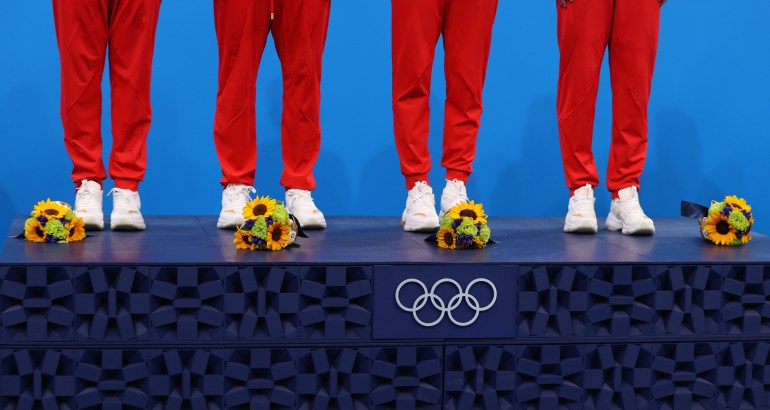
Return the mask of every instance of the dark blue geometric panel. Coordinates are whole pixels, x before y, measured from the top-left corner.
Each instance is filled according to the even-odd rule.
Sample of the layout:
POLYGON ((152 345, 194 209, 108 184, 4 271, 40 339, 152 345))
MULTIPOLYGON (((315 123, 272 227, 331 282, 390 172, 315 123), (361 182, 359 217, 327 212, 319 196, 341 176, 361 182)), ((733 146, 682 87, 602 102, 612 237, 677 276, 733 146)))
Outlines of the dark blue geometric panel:
POLYGON ((450 346, 446 348, 444 381, 445 401, 445 409, 511 409, 514 405, 514 391, 516 387, 515 358, 513 347, 491 346, 450 346))
POLYGON ((161 267, 151 269, 150 293, 152 298, 152 312, 150 316, 152 339, 157 340, 224 340, 225 319, 224 306, 224 296, 225 292, 222 267, 161 267))
POLYGON ((187 409, 198 410, 219 409, 223 408, 223 397, 225 392, 223 352, 218 350, 154 350, 149 352, 149 363, 151 375, 148 380, 149 385, 148 392, 153 400, 149 408, 156 410, 178 410, 187 409))
POLYGON ((299 349, 292 352, 297 359, 297 365, 296 392, 298 396, 296 405, 297 409, 327 409, 331 408, 346 409, 365 409, 369 407, 368 395, 371 389, 369 372, 371 364, 367 349, 343 348, 328 348, 324 349, 299 349))
POLYGON ((0 409, 7 410, 41 410, 74 409, 74 402, 73 398, 77 390, 74 375, 74 361, 70 353, 52 350, 0 350, 0 409))
POLYGON ((541 266, 537 267, 519 267, 519 288, 517 316, 519 335, 523 337, 532 336, 570 336, 590 334, 590 330, 586 329, 587 325, 587 312, 591 305, 591 296, 588 291, 589 280, 595 269, 594 267, 578 267, 541 266))
POLYGON ((122 350, 107 349, 103 350, 75 351, 74 358, 76 362, 75 375, 78 384, 75 402, 78 409, 108 410, 133 409, 144 409, 149 408, 152 401, 149 391, 148 380, 150 376, 149 365, 150 352, 146 350, 122 350))
POLYGON ((77 268, 75 280, 76 295, 74 299, 76 339, 85 340, 107 340, 114 341, 145 340, 149 338, 149 315, 151 310, 149 288, 149 267, 95 267, 85 270, 77 268))
POLYGON ((279 267, 255 266, 253 267, 225 267, 225 293, 223 310, 226 316, 226 338, 231 339, 277 339, 297 337, 298 319, 300 307, 298 290, 299 286, 298 267, 279 267))
POLYGON ((654 295, 654 307, 659 317, 656 329, 664 329, 667 335, 699 335, 724 333, 720 324, 720 313, 724 305, 722 291, 722 275, 719 267, 699 266, 650 266, 650 270, 655 272, 657 288, 654 295))
POLYGON ((64 267, 30 266, 28 267, 0 267, 0 340, 17 340, 21 341, 42 340, 73 340, 75 315, 73 308, 73 296, 75 292, 72 278, 64 267))
POLYGON ((719 389, 718 405, 731 409, 749 409, 770 408, 770 343, 766 342, 759 343, 719 343, 717 355, 718 359, 718 366, 713 377, 719 389))
POLYGON ((224 396, 224 406, 228 409, 239 410, 262 409, 285 409, 294 408, 297 402, 298 395, 297 388, 297 363, 294 357, 298 355, 297 350, 283 349, 266 349, 257 349, 231 350, 223 352, 225 356, 224 372, 226 384, 226 392, 224 396))
POLYGON ((372 408, 377 409, 437 409, 441 407, 442 397, 442 382, 443 364, 442 349, 438 347, 390 347, 386 348, 373 348, 371 352, 372 361, 371 372, 373 382, 370 396, 372 408))
POLYGON ((584 359, 585 367, 583 374, 582 385, 586 392, 585 409, 640 409, 651 408, 650 388, 653 382, 653 354, 639 345, 631 344, 622 344, 618 345, 605 345, 595 346, 589 345, 577 346, 584 359))
POLYGON ((518 346, 512 349, 516 357, 515 407, 529 409, 583 408, 585 401, 585 363, 583 358, 585 346, 568 346, 547 345, 543 346, 518 346))
POLYGON ((353 339, 367 339, 371 337, 372 306, 372 267, 338 266, 327 266, 325 267, 301 267, 299 292, 301 309, 299 317, 300 338, 353 339))
POLYGON ((753 335, 770 333, 770 267, 761 265, 746 265, 742 266, 733 266, 725 267, 725 277, 723 286, 724 300, 721 310, 722 320, 729 334, 736 334, 753 335))
POLYGON ((677 344, 664 344, 642 345, 642 348, 652 355, 652 381, 649 391, 652 407, 662 409, 706 409, 719 408, 717 398, 719 391, 714 375, 719 365, 717 359, 718 346, 713 343, 681 343, 677 344))
POLYGON ((589 335, 596 336, 613 336, 618 337, 660 334, 661 330, 656 327, 656 313, 654 307, 656 291, 654 273, 650 266, 629 266, 598 267, 589 281, 590 304, 587 313, 589 335))

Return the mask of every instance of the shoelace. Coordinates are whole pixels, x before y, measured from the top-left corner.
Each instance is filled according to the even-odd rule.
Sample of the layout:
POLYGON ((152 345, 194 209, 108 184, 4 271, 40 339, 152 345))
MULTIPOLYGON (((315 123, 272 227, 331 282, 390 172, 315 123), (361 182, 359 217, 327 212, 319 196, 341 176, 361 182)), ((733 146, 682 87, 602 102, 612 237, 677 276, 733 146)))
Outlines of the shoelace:
POLYGON ((630 214, 645 215, 643 210, 638 199, 639 198, 629 198, 631 199, 621 200, 620 203, 621 208, 624 214, 630 214))
POLYGON ((235 202, 245 197, 246 202, 251 202, 252 198, 251 194, 256 194, 256 189, 252 186, 240 186, 238 187, 229 187, 225 189, 225 193, 227 196, 229 202, 235 202))
POLYGON ((466 189, 465 185, 456 179, 449 181, 454 185, 455 189, 453 200, 454 203, 468 202, 468 198, 466 189))
POLYGON ((97 205, 96 203, 99 195, 99 191, 95 191, 88 188, 84 182, 77 190, 76 197, 76 203, 79 207, 84 208, 89 208, 97 205))
POLYGON ((424 189, 418 189, 417 193, 413 194, 411 199, 413 204, 415 204, 417 210, 421 210, 433 208, 435 206, 433 202, 432 195, 428 192, 422 190, 424 189))
POLYGON ((590 215, 595 213, 594 206, 594 202, 592 198, 576 198, 573 203, 574 203, 574 214, 590 215))
POLYGON ((295 207, 302 208, 306 208, 315 209, 316 207, 312 198, 310 192, 304 191, 294 191, 289 194, 295 207))
POLYGON ((627 199, 619 201, 623 214, 630 214, 645 215, 639 201, 636 189, 634 186, 633 192, 633 196, 627 199))
POLYGON ((113 188, 108 192, 107 196, 113 195, 114 201, 118 203, 122 203, 126 205, 126 208, 131 209, 140 209, 140 204, 138 192, 129 190, 117 188, 113 188))

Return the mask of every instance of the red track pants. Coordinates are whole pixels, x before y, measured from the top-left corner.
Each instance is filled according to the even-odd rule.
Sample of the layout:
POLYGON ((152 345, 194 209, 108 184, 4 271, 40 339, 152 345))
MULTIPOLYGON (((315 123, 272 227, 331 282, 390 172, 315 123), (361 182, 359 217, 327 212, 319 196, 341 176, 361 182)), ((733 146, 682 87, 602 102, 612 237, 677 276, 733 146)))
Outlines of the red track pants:
POLYGON ((65 145, 73 163, 72 179, 77 184, 84 179, 102 181, 107 177, 102 159, 101 116, 102 106, 101 81, 106 57, 109 52, 112 111, 113 144, 109 165, 109 173, 118 188, 137 190, 146 168, 146 138, 151 124, 150 83, 155 34, 161 0, 52 0, 61 64, 61 112, 65 145))
POLYGON ((648 134, 648 105, 657 50, 660 15, 660 4, 658 0, 576 0, 565 8, 558 7, 558 39, 561 56, 557 103, 557 110, 561 147, 567 185, 572 191, 587 184, 598 186, 599 179, 592 151, 593 124, 601 64, 605 51, 609 45, 613 109, 612 140, 607 173, 607 188, 613 193, 630 186, 638 186, 646 158, 648 134))
POLYGON ((283 111, 281 133, 284 168, 280 183, 287 188, 311 190, 315 188, 313 169, 319 153, 321 136, 320 117, 320 90, 322 59, 330 11, 330 0, 214 0, 215 23, 219 48, 219 84, 215 119, 214 140, 223 175, 222 184, 254 184, 257 151, 255 110, 256 80, 260 61, 268 35, 272 31, 283 74, 283 111))
POLYGON ((447 81, 442 164, 446 169, 446 178, 466 181, 471 173, 482 111, 482 95, 490 49, 492 32, 498 0, 392 0, 392 45, 394 133, 402 171, 406 178, 407 189, 411 189, 417 181, 427 181, 431 165, 428 147, 429 125, 429 97, 435 49, 439 36, 443 35, 445 54, 445 76, 447 81))

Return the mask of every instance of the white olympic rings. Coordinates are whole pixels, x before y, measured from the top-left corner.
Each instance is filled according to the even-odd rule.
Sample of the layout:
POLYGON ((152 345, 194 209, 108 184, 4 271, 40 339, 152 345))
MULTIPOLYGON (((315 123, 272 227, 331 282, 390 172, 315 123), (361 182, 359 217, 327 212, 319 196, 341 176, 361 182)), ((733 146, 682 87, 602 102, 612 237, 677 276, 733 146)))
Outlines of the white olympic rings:
POLYGON ((445 278, 438 281, 433 285, 429 291, 424 283, 414 277, 401 282, 396 289, 395 294, 396 302, 401 309, 412 314, 416 322, 425 327, 433 327, 440 323, 446 314, 456 326, 465 327, 471 325, 476 321, 480 313, 489 309, 493 306, 496 301, 497 295, 497 290, 494 284, 489 280, 485 278, 478 278, 470 282, 464 290, 457 281, 449 278, 445 278), (405 306, 400 299, 400 292, 403 286, 411 283, 417 284, 421 288, 423 293, 415 299, 411 307, 405 306), (470 293, 471 288, 478 283, 483 283, 488 285, 491 289, 493 293, 492 300, 484 307, 480 306, 478 299, 470 293), (435 309, 440 312, 439 318, 431 322, 425 322, 418 317, 417 312, 426 306, 429 300, 435 309), (449 283, 455 286, 458 293, 451 298, 448 304, 445 304, 443 299, 435 293, 438 286, 445 283, 449 283), (464 301, 470 309, 474 311, 473 317, 465 322, 458 321, 453 317, 452 313, 464 301))

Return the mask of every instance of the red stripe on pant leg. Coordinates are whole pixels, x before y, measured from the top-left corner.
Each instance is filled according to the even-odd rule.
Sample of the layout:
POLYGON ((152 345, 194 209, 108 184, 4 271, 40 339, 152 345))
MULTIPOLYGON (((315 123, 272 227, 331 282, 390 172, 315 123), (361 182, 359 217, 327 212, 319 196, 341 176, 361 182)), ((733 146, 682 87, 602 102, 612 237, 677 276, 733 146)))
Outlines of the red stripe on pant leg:
POLYGON ((264 1, 222 0, 214 0, 215 25, 219 50, 219 82, 214 127, 214 141, 223 175, 221 184, 240 184, 253 185, 256 166, 256 129, 255 114, 256 80, 260 61, 270 27, 270 16, 269 3, 264 1))
POLYGON ((557 115, 561 150, 567 187, 573 190, 587 184, 594 186, 598 185, 598 175, 592 151, 593 125, 595 113, 595 106, 602 60, 608 43, 612 21, 613 0, 593 0, 569 2, 566 8, 557 6, 558 20, 558 38, 560 53, 560 65, 557 100, 557 115))
POLYGON ((109 166, 109 174, 116 182, 116 187, 136 190, 139 182, 144 178, 146 166, 146 140, 152 120, 152 112, 150 98, 152 63, 156 30, 161 0, 132 0, 116 2, 111 9, 109 55, 112 103, 112 123, 113 143, 109 166))
POLYGON ((61 115, 64 134, 64 142, 73 164, 72 179, 76 184, 83 179, 101 181, 107 177, 102 160, 101 118, 102 106, 101 82, 107 48, 108 34, 107 0, 53 0, 53 6, 55 24, 61 64, 61 115))
POLYGON ((306 0, 277 2, 273 33, 278 54, 282 64, 284 90, 281 134, 284 169, 280 183, 287 188, 311 190, 315 188, 315 181, 313 171, 320 150, 321 136, 320 111, 321 93, 320 89, 321 81, 322 56, 324 48, 330 9, 330 0, 306 0))
POLYGON ((639 178, 643 170, 646 159, 648 136, 648 106, 657 51, 660 16, 660 3, 656 0, 636 0, 634 1, 616 1, 612 36, 610 43, 610 62, 613 96, 613 115, 612 142, 607 173, 607 186, 610 191, 615 191, 632 186, 639 186, 639 178))
POLYGON ((411 189, 409 182, 415 179, 426 180, 431 166, 428 144, 430 110, 429 99, 432 69, 436 45, 441 31, 445 0, 392 0, 392 56, 393 82, 392 87, 394 126, 394 134, 402 172, 407 181, 407 189, 411 189))
POLYGON ((445 106, 445 112, 442 165, 447 169, 446 179, 458 179, 465 182, 472 171, 472 164, 475 157, 477 140, 483 108, 482 95, 490 52, 493 25, 498 4, 498 0, 447 0, 443 28, 443 34, 445 54, 445 75, 447 83, 447 94, 445 106))

